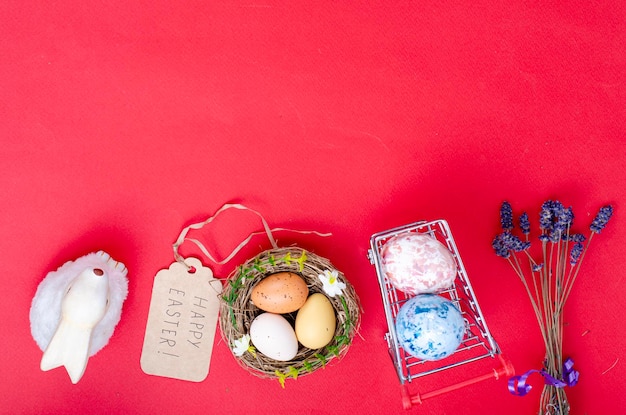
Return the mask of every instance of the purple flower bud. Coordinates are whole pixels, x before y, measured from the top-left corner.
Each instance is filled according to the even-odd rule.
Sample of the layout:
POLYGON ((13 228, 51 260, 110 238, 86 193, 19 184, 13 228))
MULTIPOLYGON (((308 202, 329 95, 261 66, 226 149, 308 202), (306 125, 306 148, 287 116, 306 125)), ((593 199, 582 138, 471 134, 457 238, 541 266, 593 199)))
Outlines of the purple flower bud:
POLYGON ((563 236, 563 229, 559 228, 555 226, 555 227, 548 237, 548 240, 553 243, 558 243, 561 239, 562 234, 563 236))
POLYGON ((500 235, 502 242, 507 249, 512 250, 516 252, 520 252, 525 250, 530 247, 530 242, 525 242, 521 240, 516 236, 508 232, 505 232, 500 235))
POLYGON ((530 232, 530 223, 528 214, 525 212, 523 212, 519 219, 520 223, 520 227, 523 234, 528 235, 530 232))
POLYGON ((590 230, 595 233, 600 233, 604 228, 611 217, 613 213, 613 208, 610 204, 601 208, 590 226, 590 230))
POLYGON ((556 217, 556 221, 553 227, 553 232, 557 234, 551 239, 554 243, 561 239, 561 235, 565 235, 571 226, 574 217, 572 208, 570 207, 565 209, 561 209, 556 217))
POLYGON ((576 242, 572 248, 570 254, 570 263, 573 267, 577 263, 583 251, 583 244, 580 242, 576 242))
POLYGON ((563 240, 566 240, 572 242, 583 242, 587 239, 586 238, 584 235, 580 234, 573 234, 567 235, 567 234, 563 236, 563 240))
MULTIPOLYGON (((551 231, 559 220, 559 217, 566 221, 571 212, 564 212, 565 210, 561 202, 548 200, 542 204, 540 215, 540 228, 543 230, 549 230, 551 231)), ((562 232, 563 227, 563 223, 560 223, 558 231, 562 232)), ((571 214, 572 219, 574 214, 571 214)))
POLYGON ((497 255, 504 258, 509 258, 510 254, 509 250, 504 243, 501 236, 503 234, 499 234, 501 235, 496 236, 492 242, 492 246, 495 251, 496 255, 497 255))
POLYGON ((553 202, 549 200, 542 204, 540 215, 539 223, 540 229, 545 230, 550 230, 552 227, 552 217, 553 219, 552 211, 552 206, 553 202))
POLYGON ((541 270, 543 268, 544 264, 542 263, 540 264, 533 264, 532 266, 532 270, 533 272, 537 272, 541 270))
POLYGON ((513 217, 512 208, 509 202, 503 201, 501 206, 500 213, 500 217, 502 229, 506 231, 509 231, 513 229, 513 217))
POLYGON ((560 215, 559 216, 558 220, 563 222, 566 226, 571 226, 573 222, 574 217, 573 210, 573 209, 570 205, 570 207, 563 209, 560 215))
POLYGON ((554 218, 558 218, 562 213, 564 209, 564 207, 562 203, 557 200, 557 201, 552 202, 552 210, 553 216, 554 218))

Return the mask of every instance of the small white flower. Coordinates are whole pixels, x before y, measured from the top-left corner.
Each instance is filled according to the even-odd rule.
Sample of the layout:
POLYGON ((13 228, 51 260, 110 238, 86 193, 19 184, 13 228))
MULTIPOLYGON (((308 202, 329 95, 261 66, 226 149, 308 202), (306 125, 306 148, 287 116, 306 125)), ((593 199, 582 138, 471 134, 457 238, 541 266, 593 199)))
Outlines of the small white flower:
POLYGON ((245 352, 249 350, 250 346, 250 335, 247 334, 243 336, 238 340, 234 340, 234 345, 233 350, 232 348, 234 354, 239 357, 243 355, 245 352))
POLYGON ((338 278, 338 271, 336 270, 328 271, 330 270, 325 270, 323 274, 317 274, 323 284, 323 289, 326 294, 331 297, 335 297, 337 295, 342 295, 343 291, 346 287, 345 283, 341 282, 338 278))

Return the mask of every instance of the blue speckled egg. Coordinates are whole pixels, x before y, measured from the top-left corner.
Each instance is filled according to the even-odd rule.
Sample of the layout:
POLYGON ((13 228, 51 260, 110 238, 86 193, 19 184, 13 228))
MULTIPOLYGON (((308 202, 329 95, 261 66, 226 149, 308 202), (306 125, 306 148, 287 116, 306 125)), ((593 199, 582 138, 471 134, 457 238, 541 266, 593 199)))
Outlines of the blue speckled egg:
POLYGON ((400 346, 408 353, 417 358, 430 361, 442 359, 452 354, 459 346, 463 339, 465 331, 464 319, 459 311, 452 302, 440 296, 431 294, 422 294, 409 299, 399 310, 396 320, 396 330, 400 346))

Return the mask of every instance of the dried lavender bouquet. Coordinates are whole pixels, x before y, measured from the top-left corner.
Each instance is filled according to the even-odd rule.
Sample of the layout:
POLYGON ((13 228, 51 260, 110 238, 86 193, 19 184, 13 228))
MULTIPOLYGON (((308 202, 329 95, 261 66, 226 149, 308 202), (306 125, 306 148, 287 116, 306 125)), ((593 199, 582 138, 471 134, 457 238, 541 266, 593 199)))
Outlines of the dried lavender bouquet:
POLYGON ((572 231, 574 215, 571 207, 566 208, 558 201, 547 200, 542 206, 540 211, 538 240, 541 245, 538 261, 531 254, 530 222, 528 214, 524 212, 519 217, 519 236, 514 233, 515 228, 512 207, 507 201, 503 202, 500 211, 502 232, 494 238, 492 245, 497 255, 508 260, 527 292, 537 319, 545 345, 546 353, 542 370, 532 370, 514 378, 509 383, 509 390, 516 395, 525 395, 531 388, 525 381, 531 373, 539 373, 544 377, 545 383, 541 397, 539 414, 569 414, 570 407, 564 387, 576 384, 579 375, 573 368, 573 360, 563 358, 563 310, 577 277, 586 252, 594 235, 602 232, 613 213, 613 208, 609 205, 602 207, 590 225, 588 236, 572 231))

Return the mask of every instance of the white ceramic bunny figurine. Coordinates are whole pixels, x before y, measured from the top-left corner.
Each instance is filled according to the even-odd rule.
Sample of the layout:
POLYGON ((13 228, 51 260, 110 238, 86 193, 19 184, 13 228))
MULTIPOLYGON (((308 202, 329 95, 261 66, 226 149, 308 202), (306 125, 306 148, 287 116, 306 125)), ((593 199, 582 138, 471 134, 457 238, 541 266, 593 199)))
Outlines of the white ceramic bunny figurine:
POLYGON ((114 260, 105 252, 99 251, 66 263, 57 270, 49 273, 40 284, 33 299, 30 314, 32 336, 44 352, 40 366, 44 372, 64 365, 74 385, 80 380, 84 373, 88 359, 106 345, 120 319, 122 306, 128 292, 127 271, 124 265, 114 260))

